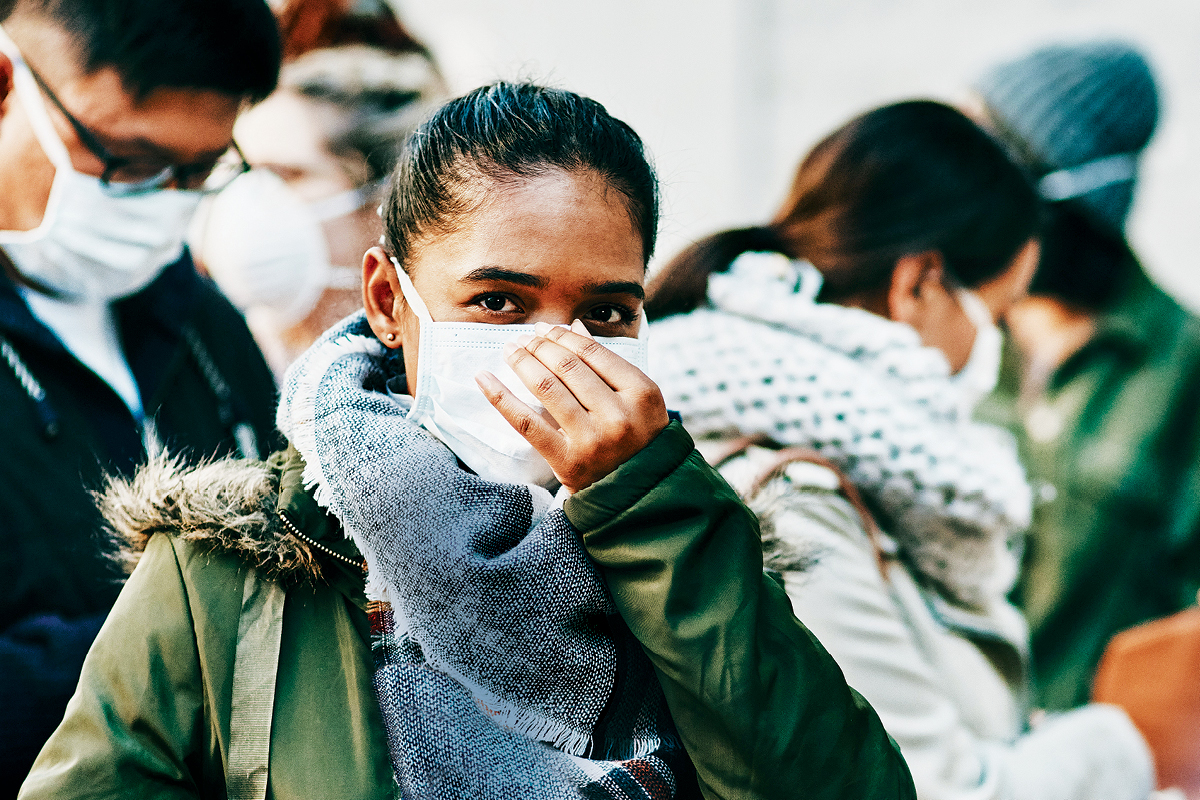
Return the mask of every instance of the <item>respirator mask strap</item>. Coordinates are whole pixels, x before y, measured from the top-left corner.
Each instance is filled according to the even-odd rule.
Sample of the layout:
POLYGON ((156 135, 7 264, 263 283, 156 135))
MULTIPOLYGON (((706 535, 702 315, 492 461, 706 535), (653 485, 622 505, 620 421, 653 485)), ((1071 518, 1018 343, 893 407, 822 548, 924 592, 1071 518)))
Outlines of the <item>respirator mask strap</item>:
POLYGON ((358 188, 349 189, 313 202, 308 204, 310 210, 319 222, 328 222, 348 215, 358 211, 364 207, 381 188, 382 182, 373 182, 358 188))

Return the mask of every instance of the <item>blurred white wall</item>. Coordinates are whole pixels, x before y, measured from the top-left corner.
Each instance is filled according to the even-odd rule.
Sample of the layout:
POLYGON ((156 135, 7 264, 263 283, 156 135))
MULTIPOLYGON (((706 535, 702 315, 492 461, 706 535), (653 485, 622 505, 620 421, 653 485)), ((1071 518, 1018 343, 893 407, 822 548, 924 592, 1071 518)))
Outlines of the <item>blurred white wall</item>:
POLYGON ((953 101, 963 97, 970 80, 995 61, 1053 39, 1117 35, 1143 47, 1156 70, 1165 100, 1164 120, 1147 156, 1131 228, 1133 242, 1159 283, 1194 308, 1200 309, 1200 13, 1196 0, 703 0, 393 0, 406 23, 434 49, 456 93, 496 78, 532 78, 594 96, 643 135, 657 163, 666 201, 658 257, 670 257, 689 241, 719 228, 763 221, 780 202, 799 159, 815 141, 858 112, 888 101, 921 96, 953 101))

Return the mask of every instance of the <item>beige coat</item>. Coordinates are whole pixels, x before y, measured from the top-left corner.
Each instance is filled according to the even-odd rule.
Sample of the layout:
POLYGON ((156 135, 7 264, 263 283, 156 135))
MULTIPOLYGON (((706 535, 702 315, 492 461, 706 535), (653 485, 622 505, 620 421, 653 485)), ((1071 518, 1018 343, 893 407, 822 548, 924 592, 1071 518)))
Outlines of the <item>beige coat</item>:
MULTIPOLYGON (((839 479, 833 472, 810 463, 792 463, 783 476, 768 481, 748 502, 761 519, 768 566, 778 569, 796 614, 837 660, 850 684, 872 704, 908 762, 922 800, 1145 800, 1153 785, 1153 768, 1144 742, 1121 709, 1096 704, 1048 719, 1031 731, 1027 725, 1027 630, 1020 613, 1001 596, 982 609, 969 610, 951 605, 906 567, 893 540, 881 534, 873 541, 858 510, 838 491, 839 479)), ((722 468, 722 473, 738 491, 748 491, 776 456, 770 451, 754 448, 722 468)))

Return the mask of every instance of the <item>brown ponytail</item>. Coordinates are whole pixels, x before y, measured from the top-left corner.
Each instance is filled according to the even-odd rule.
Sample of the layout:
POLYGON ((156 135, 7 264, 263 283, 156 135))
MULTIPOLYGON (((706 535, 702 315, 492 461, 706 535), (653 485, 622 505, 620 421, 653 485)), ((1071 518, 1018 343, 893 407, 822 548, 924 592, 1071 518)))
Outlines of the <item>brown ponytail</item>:
POLYGON ((736 258, 745 252, 777 252, 786 253, 783 242, 772 226, 726 230, 697 241, 680 253, 650 280, 647 286, 643 312, 650 321, 692 311, 704 304, 707 292, 708 276, 716 272, 725 272, 736 258))
POLYGON ((708 275, 723 270, 742 252, 764 250, 811 261, 825 278, 819 301, 832 302, 885 290, 900 257, 932 250, 941 254, 950 280, 972 289, 1002 273, 1026 242, 1039 231, 1039 200, 1027 178, 994 140, 956 109, 930 101, 911 101, 878 108, 854 119, 819 143, 802 162, 783 206, 769 226, 727 231, 693 244, 659 272, 647 288, 646 314, 651 320, 691 311, 705 303, 708 275))

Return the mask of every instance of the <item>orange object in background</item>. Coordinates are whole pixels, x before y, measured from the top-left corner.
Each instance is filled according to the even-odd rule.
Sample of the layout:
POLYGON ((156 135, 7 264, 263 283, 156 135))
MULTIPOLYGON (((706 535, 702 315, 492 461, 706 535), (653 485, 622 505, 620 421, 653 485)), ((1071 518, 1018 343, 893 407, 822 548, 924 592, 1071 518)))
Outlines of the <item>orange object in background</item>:
POLYGON ((1154 757, 1160 788, 1176 787, 1184 791, 1190 800, 1200 800, 1200 608, 1192 608, 1177 614, 1132 628, 1113 637, 1104 654, 1093 683, 1093 700, 1123 707, 1146 739, 1154 757))

